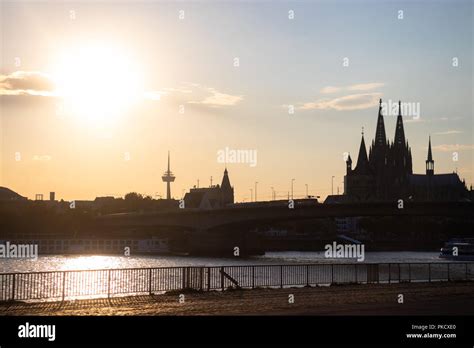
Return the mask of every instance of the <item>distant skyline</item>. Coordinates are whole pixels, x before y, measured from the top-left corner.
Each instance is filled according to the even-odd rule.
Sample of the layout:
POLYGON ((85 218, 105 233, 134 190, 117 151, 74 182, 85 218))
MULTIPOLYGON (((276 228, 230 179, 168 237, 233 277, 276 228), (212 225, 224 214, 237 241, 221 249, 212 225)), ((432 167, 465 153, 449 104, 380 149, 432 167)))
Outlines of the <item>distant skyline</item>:
POLYGON ((129 192, 166 197, 166 187, 161 178, 167 168, 167 152, 171 153, 171 170, 177 178, 171 187, 172 197, 179 198, 199 181, 201 187, 220 183, 226 164, 237 201, 248 201, 258 181, 258 200, 271 200, 273 186, 279 199, 286 198, 294 178, 294 195, 299 198, 308 193, 323 199, 330 193, 334 175, 334 193, 343 193, 344 153, 350 153, 356 163, 363 126, 367 148, 374 137, 380 97, 386 103, 385 124, 388 139, 393 140, 396 116, 389 113, 389 106, 402 101, 411 115, 404 115, 406 137, 412 150, 414 173, 424 173, 429 134, 431 138, 436 173, 458 172, 469 188, 473 181, 474 146, 473 135, 473 2, 448 0, 405 2, 348 1, 280 2, 102 2, 0 2, 0 184, 32 199, 39 193, 55 192, 58 199, 93 199, 97 196, 122 196, 129 192), (242 151, 251 158, 235 164, 218 156, 228 150, 242 151))

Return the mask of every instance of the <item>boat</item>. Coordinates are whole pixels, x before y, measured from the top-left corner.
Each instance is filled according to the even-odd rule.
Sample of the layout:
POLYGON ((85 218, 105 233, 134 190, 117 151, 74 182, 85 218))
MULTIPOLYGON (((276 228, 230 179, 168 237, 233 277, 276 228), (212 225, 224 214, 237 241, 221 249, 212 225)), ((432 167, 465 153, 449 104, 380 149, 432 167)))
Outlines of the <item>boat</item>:
POLYGON ((452 238, 446 242, 441 250, 439 257, 444 259, 462 261, 474 261, 474 238, 452 238))

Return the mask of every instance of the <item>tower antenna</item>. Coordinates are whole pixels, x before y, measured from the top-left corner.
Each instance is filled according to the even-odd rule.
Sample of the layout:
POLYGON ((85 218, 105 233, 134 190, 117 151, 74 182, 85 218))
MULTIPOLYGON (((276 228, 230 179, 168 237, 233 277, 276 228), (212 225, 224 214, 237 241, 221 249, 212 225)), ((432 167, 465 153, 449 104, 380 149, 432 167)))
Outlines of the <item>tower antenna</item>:
POLYGON ((166 182, 167 186, 167 200, 171 200, 171 192, 170 183, 175 181, 175 177, 171 171, 170 168, 170 153, 168 150, 168 162, 167 171, 163 174, 162 179, 163 182, 166 182))

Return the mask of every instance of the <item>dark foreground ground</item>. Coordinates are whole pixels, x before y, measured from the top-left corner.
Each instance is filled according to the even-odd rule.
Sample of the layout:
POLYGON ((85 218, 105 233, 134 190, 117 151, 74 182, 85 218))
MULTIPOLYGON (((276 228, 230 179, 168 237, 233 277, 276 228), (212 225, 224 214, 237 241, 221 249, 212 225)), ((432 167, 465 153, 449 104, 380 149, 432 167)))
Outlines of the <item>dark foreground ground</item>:
POLYGON ((99 299, 41 303, 16 303, 0 304, 0 315, 36 315, 40 316, 57 315, 256 315, 458 315, 474 313, 474 282, 439 282, 435 283, 420 283, 348 285, 325 287, 273 289, 239 290, 220 292, 184 293, 184 303, 180 303, 180 293, 148 296, 138 296, 107 299, 99 299), (399 293, 403 295, 404 303, 398 304, 399 293), (294 296, 294 303, 289 303, 290 294, 294 296))

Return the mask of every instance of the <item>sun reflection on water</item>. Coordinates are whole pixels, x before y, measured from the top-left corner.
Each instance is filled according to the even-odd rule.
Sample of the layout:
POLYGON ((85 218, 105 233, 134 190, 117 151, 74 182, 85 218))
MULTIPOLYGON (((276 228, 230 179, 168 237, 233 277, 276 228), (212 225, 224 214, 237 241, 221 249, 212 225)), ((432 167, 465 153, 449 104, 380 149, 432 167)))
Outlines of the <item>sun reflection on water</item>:
POLYGON ((123 267, 121 260, 117 257, 112 256, 96 255, 92 256, 88 255, 87 256, 83 256, 67 257, 63 258, 62 270, 85 270, 96 269, 115 268, 119 268, 123 267))

